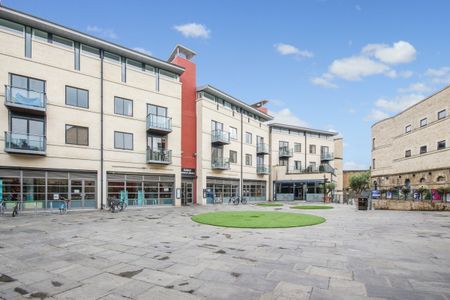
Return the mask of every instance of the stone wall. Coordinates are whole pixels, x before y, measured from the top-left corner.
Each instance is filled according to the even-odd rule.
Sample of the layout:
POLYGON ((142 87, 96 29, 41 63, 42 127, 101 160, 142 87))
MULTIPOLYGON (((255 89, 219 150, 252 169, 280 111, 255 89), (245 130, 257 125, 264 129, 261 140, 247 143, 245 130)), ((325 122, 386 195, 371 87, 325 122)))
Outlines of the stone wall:
POLYGON ((416 211, 450 211, 450 202, 442 202, 422 201, 400 200, 372 200, 373 208, 377 210, 393 210, 416 211))

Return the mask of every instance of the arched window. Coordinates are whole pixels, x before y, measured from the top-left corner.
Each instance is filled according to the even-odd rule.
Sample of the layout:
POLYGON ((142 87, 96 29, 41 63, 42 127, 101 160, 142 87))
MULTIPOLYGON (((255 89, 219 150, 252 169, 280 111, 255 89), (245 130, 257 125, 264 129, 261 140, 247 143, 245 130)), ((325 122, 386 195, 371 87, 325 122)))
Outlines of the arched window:
POLYGON ((445 177, 443 176, 438 176, 436 180, 438 182, 445 182, 445 177))
POLYGON ((426 181, 426 180, 423 176, 420 180, 420 183, 425 183, 426 181))

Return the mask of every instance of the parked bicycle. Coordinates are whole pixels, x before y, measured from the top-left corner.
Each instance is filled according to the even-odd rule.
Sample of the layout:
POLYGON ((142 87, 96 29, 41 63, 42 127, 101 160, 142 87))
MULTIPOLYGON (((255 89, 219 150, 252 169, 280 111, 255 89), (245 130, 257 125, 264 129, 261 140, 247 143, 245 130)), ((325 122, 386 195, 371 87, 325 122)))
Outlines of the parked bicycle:
POLYGON ((120 211, 124 211, 127 207, 127 203, 123 200, 121 200, 113 198, 109 198, 108 200, 108 204, 112 213, 114 213, 117 211, 122 212, 120 211))
POLYGON ((0 215, 4 215, 4 214, 6 210, 6 204, 5 200, 2 200, 0 203, 0 215))
POLYGON ((231 197, 229 201, 230 204, 231 202, 235 205, 238 205, 240 203, 244 205, 247 204, 247 199, 244 197, 240 198, 242 197, 236 196, 238 197, 231 197))
POLYGON ((71 202, 72 201, 63 197, 60 197, 60 200, 64 201, 61 203, 59 208, 60 214, 67 214, 67 212, 71 202))
POLYGON ((12 217, 14 217, 18 216, 21 206, 21 202, 19 201, 17 201, 15 206, 13 208, 12 217))

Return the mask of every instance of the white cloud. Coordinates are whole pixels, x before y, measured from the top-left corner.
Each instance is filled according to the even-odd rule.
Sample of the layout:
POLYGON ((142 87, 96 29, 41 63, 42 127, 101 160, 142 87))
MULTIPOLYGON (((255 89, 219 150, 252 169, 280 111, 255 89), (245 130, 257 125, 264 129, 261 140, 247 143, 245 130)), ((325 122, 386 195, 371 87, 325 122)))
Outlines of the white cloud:
POLYGON ((293 55, 299 57, 306 58, 310 58, 314 56, 314 53, 310 51, 306 50, 301 50, 298 48, 292 45, 283 43, 279 43, 274 45, 275 48, 279 54, 284 55, 293 55))
POLYGON ((381 63, 364 56, 355 56, 347 58, 339 59, 333 61, 329 68, 329 72, 334 75, 343 79, 352 81, 359 80, 363 77, 378 74, 385 74, 391 69, 386 65, 381 63))
POLYGON ((436 69, 430 68, 426 70, 425 75, 431 78, 434 83, 443 84, 450 84, 450 67, 440 67, 442 68, 436 69))
POLYGON ((140 47, 136 47, 132 49, 138 52, 140 52, 144 54, 149 55, 150 55, 151 57, 152 53, 144 48, 140 47))
POLYGON ((311 84, 312 82, 315 86, 316 85, 326 88, 335 88, 339 87, 335 84, 331 82, 332 78, 332 76, 325 76, 328 74, 325 74, 319 77, 315 77, 311 79, 311 84))
POLYGON ((378 121, 386 118, 390 115, 378 109, 372 109, 371 113, 366 117, 366 120, 369 121, 378 121))
POLYGON ((305 127, 309 125, 306 121, 302 120, 296 116, 291 112, 289 108, 285 108, 278 111, 269 111, 269 115, 273 116, 274 119, 270 122, 275 123, 282 123, 291 125, 296 126, 301 126, 305 127))
POLYGON ((117 39, 118 37, 118 36, 114 31, 113 29, 103 28, 93 25, 88 25, 86 30, 89 32, 101 37, 111 39, 117 39))
POLYGON ((411 106, 424 98, 425 97, 421 94, 406 94, 408 95, 403 95, 395 97, 394 99, 388 100, 381 98, 375 101, 375 106, 381 109, 391 112, 396 113, 401 111, 411 106))
POLYGON ((184 37, 189 38, 204 38, 206 39, 210 37, 211 32, 205 25, 197 23, 186 23, 188 24, 178 25, 174 26, 174 29, 181 33, 184 37))
POLYGON ((344 164, 344 170, 366 170, 368 169, 367 165, 364 164, 360 164, 353 161, 345 161, 344 164))
POLYGON ((399 89, 397 90, 401 93, 423 93, 427 92, 431 90, 431 88, 425 84, 421 82, 416 82, 418 83, 414 83, 410 84, 408 87, 399 89))
POLYGON ((273 105, 274 106, 280 107, 281 106, 286 106, 286 104, 283 100, 277 99, 271 99, 270 101, 269 99, 269 103, 273 105))
POLYGON ((408 63, 416 59, 416 49, 410 43, 403 41, 398 41, 391 46, 384 44, 368 44, 362 49, 362 53, 366 55, 375 57, 380 61, 387 64, 401 64, 408 63))

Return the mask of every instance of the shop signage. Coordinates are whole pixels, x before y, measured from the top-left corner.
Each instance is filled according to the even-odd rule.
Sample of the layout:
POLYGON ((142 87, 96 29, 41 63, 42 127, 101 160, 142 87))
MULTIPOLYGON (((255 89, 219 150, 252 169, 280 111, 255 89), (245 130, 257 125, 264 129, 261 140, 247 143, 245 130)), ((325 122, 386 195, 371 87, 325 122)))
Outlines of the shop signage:
POLYGON ((381 197, 381 192, 378 190, 372 190, 372 198, 377 199, 381 197))
POLYGON ((182 168, 181 170, 181 174, 184 176, 195 176, 195 169, 191 168, 182 168))

